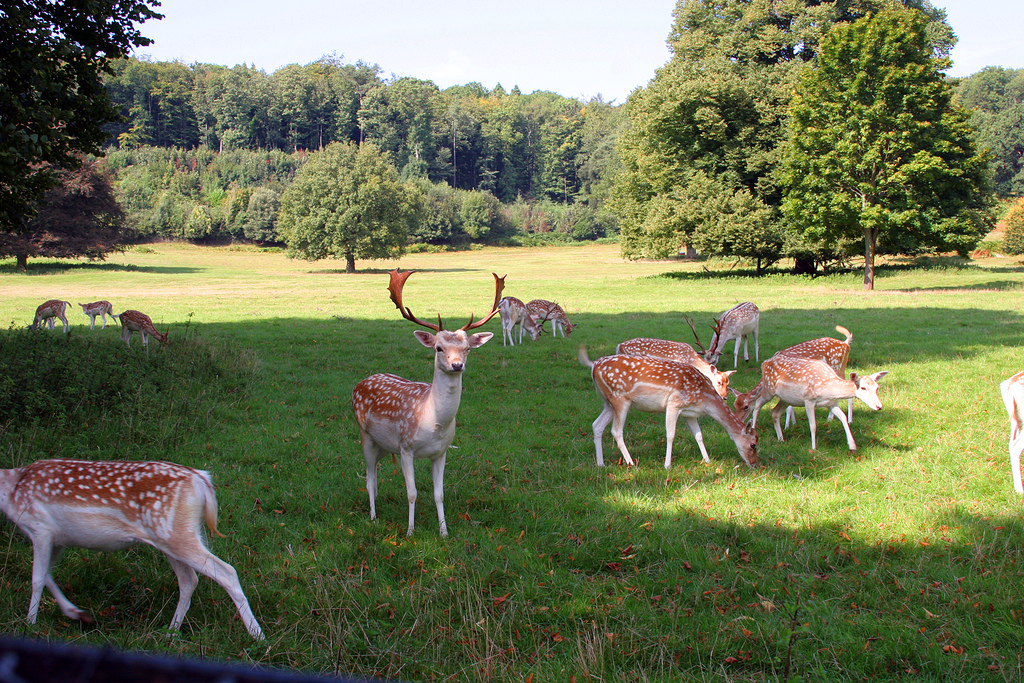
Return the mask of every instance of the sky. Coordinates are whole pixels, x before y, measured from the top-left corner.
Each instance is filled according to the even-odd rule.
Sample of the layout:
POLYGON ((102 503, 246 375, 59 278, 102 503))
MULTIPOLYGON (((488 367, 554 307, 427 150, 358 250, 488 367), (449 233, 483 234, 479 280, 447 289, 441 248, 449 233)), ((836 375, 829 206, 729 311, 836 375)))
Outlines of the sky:
MULTIPOLYGON (((162 0, 159 10, 166 18, 144 23, 141 32, 155 43, 134 53, 158 61, 200 62, 229 66, 244 63, 271 73, 285 64, 306 64, 333 52, 346 64, 361 61, 380 66, 382 77, 414 77, 434 81, 441 89, 477 81, 490 90, 499 84, 507 91, 516 86, 525 94, 541 89, 586 101, 599 95, 607 102, 623 103, 633 89, 645 85, 670 58, 666 44, 676 0, 422 0, 289 0, 162 0)), ((932 0, 933 5, 947 10, 948 20, 959 38, 949 75, 965 77, 989 66, 1024 69, 1024 0, 932 0)))

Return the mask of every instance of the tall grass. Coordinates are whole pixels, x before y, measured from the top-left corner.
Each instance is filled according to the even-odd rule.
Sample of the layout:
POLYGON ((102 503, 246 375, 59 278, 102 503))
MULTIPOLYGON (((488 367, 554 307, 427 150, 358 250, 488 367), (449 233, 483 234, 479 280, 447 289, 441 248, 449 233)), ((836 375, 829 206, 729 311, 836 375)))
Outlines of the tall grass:
MULTIPOLYGON (((487 326, 497 337, 469 355, 458 432, 445 475, 449 539, 439 539, 426 467, 417 467, 420 491, 415 537, 405 538, 406 494, 398 463, 382 463, 377 522, 369 522, 364 466, 349 398, 356 381, 381 370, 429 382, 432 360, 387 299, 386 263, 350 277, 331 263, 295 263, 276 253, 158 245, 97 265, 34 264, 26 277, 0 264, 0 320, 27 326, 36 304, 57 296, 73 302, 103 298, 147 313, 172 335, 170 348, 125 349, 112 329, 90 332, 80 316, 69 340, 47 331, 29 337, 95 369, 137 363, 136 376, 177 368, 182 384, 140 387, 126 404, 166 405, 132 433, 101 409, 92 437, 75 437, 76 421, 5 430, 0 441, 5 468, 42 456, 168 459, 214 472, 226 539, 213 539, 213 550, 236 567, 269 644, 251 642, 221 588, 202 580, 180 638, 165 638, 178 587, 164 560, 147 548, 112 556, 68 551, 55 573, 71 599, 97 616, 95 625, 70 624, 48 598, 34 627, 25 626, 32 553, 8 524, 0 537, 0 619, 10 633, 347 674, 415 680, 863 680, 1017 680, 1024 674, 1021 499, 1012 492, 1006 451, 1007 423, 996 385, 1020 369, 1022 267, 1011 259, 894 264, 880 271, 874 293, 864 293, 855 271, 813 279, 777 273, 764 277, 679 262, 623 263, 613 245, 410 255, 399 265, 418 270, 406 286, 406 303, 422 318, 436 311, 458 325, 491 303, 491 271, 507 275, 507 294, 557 300, 580 325, 572 336, 504 348, 496 320, 487 326), (595 467, 591 423, 601 408, 588 375, 575 358, 579 342, 596 358, 634 335, 688 340, 683 313, 703 322, 746 299, 762 309, 761 354, 847 326, 854 334, 851 371, 890 370, 879 389, 884 411, 854 410, 857 453, 848 452, 841 424, 821 421, 814 453, 804 417, 779 443, 763 415, 760 425, 762 468, 746 469, 725 432, 709 420, 703 431, 713 464, 706 467, 686 429, 677 436, 673 468, 665 472, 663 416, 631 412, 624 435, 639 467, 595 467)), ((742 362, 731 384, 746 390, 758 380, 758 364, 742 362)))

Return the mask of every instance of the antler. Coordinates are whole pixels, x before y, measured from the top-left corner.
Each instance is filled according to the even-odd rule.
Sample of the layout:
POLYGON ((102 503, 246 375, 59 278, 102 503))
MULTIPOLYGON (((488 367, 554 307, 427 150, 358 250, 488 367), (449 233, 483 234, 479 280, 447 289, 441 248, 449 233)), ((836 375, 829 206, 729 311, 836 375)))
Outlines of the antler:
MULTIPOLYGON (((396 269, 389 272, 390 278, 389 290, 391 299, 405 319, 438 332, 443 330, 443 323, 439 314, 437 324, 428 323, 414 316, 409 308, 403 305, 402 298, 402 293, 406 280, 416 271, 410 270, 403 273, 396 269)), ((498 311, 498 306, 504 286, 505 276, 500 277, 493 273, 492 274, 495 279, 495 296, 491 311, 484 319, 474 322, 472 314, 469 323, 459 329, 467 331, 480 327, 491 319, 498 311)))
POLYGON ((696 330, 692 319, 688 316, 684 316, 684 319, 688 324, 693 332, 695 339, 695 343, 700 349, 701 355, 706 354, 707 350, 702 344, 699 339, 699 336, 696 330))
POLYGON ((505 276, 500 277, 492 272, 495 282, 495 296, 491 311, 485 318, 475 323, 473 321, 472 313, 468 324, 459 329, 466 331, 474 329, 481 326, 490 320, 499 310, 498 305, 500 301, 504 286, 505 276))
POLYGON ((390 278, 389 290, 391 299, 394 303, 405 319, 438 332, 444 328, 439 314, 437 324, 428 323, 421 320, 414 316, 409 308, 404 306, 402 302, 402 292, 406 281, 415 271, 411 270, 401 273, 398 268, 389 272, 390 278))

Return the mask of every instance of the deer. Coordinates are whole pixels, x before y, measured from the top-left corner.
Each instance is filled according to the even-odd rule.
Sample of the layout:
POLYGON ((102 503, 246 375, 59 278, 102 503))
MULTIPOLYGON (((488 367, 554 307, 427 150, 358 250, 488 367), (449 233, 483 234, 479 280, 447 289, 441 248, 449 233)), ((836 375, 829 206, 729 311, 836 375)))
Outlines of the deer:
POLYGON ((0 509, 30 540, 34 550, 28 623, 35 624, 44 587, 53 595, 62 613, 70 619, 92 622, 91 616, 71 602, 59 589, 49 570, 66 546, 114 552, 135 544, 147 544, 161 551, 168 559, 179 583, 179 599, 169 629, 179 631, 198 583, 196 571, 211 578, 227 591, 251 637, 261 640, 265 638, 243 592, 235 569, 212 553, 202 539, 203 518, 213 534, 223 536, 217 529, 217 503, 210 473, 168 462, 54 460, 41 460, 24 467, 0 470, 0 509))
POLYGON ((31 329, 39 329, 40 323, 45 322, 49 330, 54 330, 55 326, 54 319, 58 319, 62 322, 63 330, 66 335, 69 331, 69 325, 66 315, 66 307, 70 306, 70 302, 59 300, 49 300, 37 307, 31 329))
POLYGON ((687 343, 651 338, 634 338, 621 343, 616 347, 616 354, 623 355, 656 357, 686 363, 695 367, 710 381, 718 394, 724 399, 729 396, 729 378, 735 371, 720 372, 716 367, 710 364, 687 343))
POLYGON ((635 407, 643 412, 665 413, 666 441, 665 470, 670 469, 677 421, 680 416, 684 418, 699 447, 704 463, 711 464, 697 418, 708 414, 724 427, 735 444, 743 461, 752 468, 760 462, 757 453, 757 435, 753 428, 743 423, 729 408, 708 379, 692 365, 660 358, 622 355, 606 356, 591 362, 585 347, 581 346, 578 352, 579 363, 590 369, 595 386, 604 403, 603 410, 592 424, 597 466, 604 466, 602 439, 608 424, 612 424, 612 435, 628 466, 636 465, 623 440, 624 423, 630 407, 635 407))
POLYGON ((499 313, 502 325, 503 341, 503 346, 506 345, 506 338, 510 345, 516 345, 512 335, 518 324, 519 330, 518 340, 521 345, 523 338, 524 327, 533 341, 537 341, 543 331, 541 327, 530 313, 526 305, 519 298, 504 296, 499 303, 499 313))
POLYGON ((107 326, 106 316, 110 315, 112 319, 117 320, 117 316, 114 314, 112 305, 109 301, 101 300, 86 304, 78 303, 82 309, 84 314, 90 317, 90 329, 95 330, 95 317, 100 316, 102 320, 102 325, 101 330, 107 326))
POLYGON ((550 301, 539 299, 533 299, 525 305, 543 331, 543 323, 550 319, 552 323, 552 336, 556 337, 561 328, 563 338, 570 334, 577 325, 571 324, 565 312, 559 304, 550 301))
POLYGON ((762 363, 762 378, 750 408, 752 415, 750 426, 755 427, 758 410, 775 396, 781 400, 772 410, 772 416, 778 440, 784 441, 780 420, 782 410, 787 406, 801 406, 805 408, 811 432, 811 451, 816 450, 816 428, 815 407, 824 407, 841 422, 845 430, 850 452, 857 449, 846 415, 837 405, 840 400, 858 398, 875 411, 882 410, 882 405, 877 395, 878 383, 889 372, 881 371, 864 377, 852 372, 849 379, 842 378, 825 362, 820 360, 776 355, 762 363))
POLYGON ((741 341, 744 349, 744 360, 749 362, 748 343, 748 337, 752 335, 755 343, 755 361, 759 363, 759 324, 760 312, 757 306, 751 302, 746 302, 737 305, 720 316, 712 327, 713 333, 710 346, 705 352, 705 359, 709 364, 716 365, 725 348, 728 341, 735 339, 734 362, 734 368, 738 367, 738 358, 741 341))
MULTIPOLYGON (((824 337, 806 341, 778 351, 775 355, 792 357, 817 359, 826 362, 840 377, 844 377, 850 354, 850 347, 853 336, 851 332, 844 327, 836 325, 836 330, 846 336, 845 340, 839 340, 829 337, 824 337)), ((735 409, 739 412, 745 412, 749 417, 749 401, 759 390, 758 386, 753 391, 742 394, 737 394, 735 409)), ((793 406, 788 406, 786 410, 786 417, 785 428, 789 428, 790 424, 795 421, 795 412, 793 406)), ((855 399, 849 398, 848 403, 847 414, 848 422, 852 424, 853 403, 855 399)), ((833 419, 830 411, 828 419, 833 419)))
POLYGON ((1024 449, 1024 394, 1024 371, 1007 379, 1000 383, 1000 392, 1009 416, 1010 424, 1009 449, 1014 490, 1019 494, 1024 494, 1024 484, 1022 484, 1021 465, 1021 453, 1024 449))
POLYGON ((130 348, 130 340, 133 332, 140 332, 144 348, 148 349, 148 340, 151 336, 164 345, 169 345, 168 333, 158 333, 149 316, 136 310, 129 309, 116 316, 122 327, 121 338, 130 348))
POLYGON ((376 519, 375 501, 378 489, 377 468, 384 453, 398 454, 406 487, 408 506, 407 536, 413 536, 415 507, 417 493, 414 476, 414 460, 427 458, 431 463, 434 498, 442 538, 448 535, 443 503, 443 483, 447 451, 454 438, 462 391, 462 379, 470 349, 480 348, 494 336, 492 332, 469 332, 487 323, 497 312, 505 278, 492 273, 495 280, 495 297, 489 314, 475 323, 473 315, 465 326, 453 331, 445 330, 439 314, 437 325, 420 320, 403 304, 402 293, 406 281, 415 271, 400 272, 396 269, 390 272, 389 296, 405 319, 433 331, 417 330, 412 333, 422 345, 435 351, 433 379, 430 384, 408 380, 389 373, 375 374, 359 382, 353 390, 352 401, 367 468, 366 487, 369 499, 371 521, 376 519))

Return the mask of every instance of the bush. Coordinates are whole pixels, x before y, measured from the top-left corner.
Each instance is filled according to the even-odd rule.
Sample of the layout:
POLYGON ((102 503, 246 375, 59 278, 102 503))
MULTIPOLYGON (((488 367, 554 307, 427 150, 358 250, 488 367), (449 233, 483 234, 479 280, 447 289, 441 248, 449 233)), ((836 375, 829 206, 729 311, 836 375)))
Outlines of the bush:
POLYGON ((1010 209, 1005 218, 1005 233, 1003 241, 1003 249, 1006 254, 1013 255, 1017 255, 1024 254, 1024 197, 1016 201, 1010 209))

